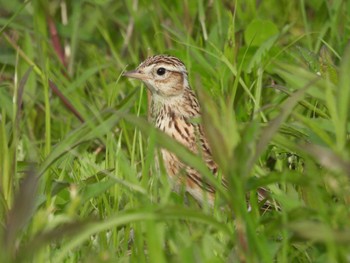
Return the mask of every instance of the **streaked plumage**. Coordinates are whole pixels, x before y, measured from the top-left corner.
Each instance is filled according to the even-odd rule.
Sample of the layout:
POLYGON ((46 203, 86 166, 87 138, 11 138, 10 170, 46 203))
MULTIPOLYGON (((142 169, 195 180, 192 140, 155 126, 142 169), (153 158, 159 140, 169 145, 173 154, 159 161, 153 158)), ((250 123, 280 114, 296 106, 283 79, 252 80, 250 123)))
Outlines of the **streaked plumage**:
MULTIPOLYGON (((205 137, 202 126, 191 121, 191 119, 201 116, 200 106, 194 92, 189 86, 187 70, 184 64, 180 60, 175 57, 166 55, 157 55, 148 58, 143 62, 134 70, 125 73, 124 76, 132 78, 138 79, 144 82, 150 91, 152 97, 150 110, 151 120, 155 126, 169 135, 184 145, 194 153, 201 155, 207 166, 216 177, 218 168, 212 157, 210 147, 205 137)), ((176 155, 163 149, 161 151, 167 173, 176 184, 177 187, 184 183, 187 191, 200 202, 203 200, 203 188, 205 190, 208 201, 213 204, 215 193, 215 189, 209 184, 204 181, 200 173, 194 169, 185 165, 178 159, 176 155)), ((226 186, 224 179, 222 183, 226 186)))

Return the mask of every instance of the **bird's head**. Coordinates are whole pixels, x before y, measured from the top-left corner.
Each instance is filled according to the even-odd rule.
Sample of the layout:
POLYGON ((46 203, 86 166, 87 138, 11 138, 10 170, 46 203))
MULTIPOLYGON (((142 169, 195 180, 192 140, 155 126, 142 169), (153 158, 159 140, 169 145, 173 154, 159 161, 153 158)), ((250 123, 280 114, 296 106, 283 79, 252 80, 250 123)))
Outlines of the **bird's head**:
POLYGON ((137 79, 143 81, 153 95, 157 95, 166 98, 172 97, 181 95, 188 86, 187 70, 185 66, 182 61, 175 57, 167 55, 157 55, 148 58, 144 61, 134 70, 126 72, 123 75, 127 77, 137 79))

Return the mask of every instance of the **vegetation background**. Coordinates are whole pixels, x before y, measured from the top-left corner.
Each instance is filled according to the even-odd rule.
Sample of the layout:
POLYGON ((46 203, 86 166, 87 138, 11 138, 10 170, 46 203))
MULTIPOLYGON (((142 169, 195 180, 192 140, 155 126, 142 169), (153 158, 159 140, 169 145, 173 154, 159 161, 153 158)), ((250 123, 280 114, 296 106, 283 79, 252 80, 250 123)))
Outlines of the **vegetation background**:
POLYGON ((350 120, 350 0, 214 1, 174 1, 52 0, 13 1, 0 0, 0 248, 1 262, 350 262, 350 145, 349 140, 350 120), (163 169, 156 169, 153 162, 160 146, 176 152, 184 161, 200 170, 210 181, 211 177, 199 157, 193 155, 147 123, 147 93, 141 83, 121 78, 122 71, 136 67, 148 55, 167 53, 179 57, 187 66, 192 86, 199 93, 203 111, 203 121, 217 161, 229 181, 229 191, 218 187, 218 204, 213 208, 201 206, 183 193, 173 193, 163 169), (254 192, 259 185, 269 188, 272 199, 281 206, 261 213, 254 192), (245 202, 247 192, 253 208, 248 212, 245 202))

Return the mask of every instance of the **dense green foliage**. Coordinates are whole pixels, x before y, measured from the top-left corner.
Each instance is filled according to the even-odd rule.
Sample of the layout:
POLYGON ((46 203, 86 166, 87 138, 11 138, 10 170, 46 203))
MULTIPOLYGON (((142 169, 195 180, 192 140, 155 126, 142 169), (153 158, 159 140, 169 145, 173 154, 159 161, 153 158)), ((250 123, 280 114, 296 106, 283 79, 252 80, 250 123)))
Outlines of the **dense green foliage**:
POLYGON ((275 0, 216 1, 76 0, 33 1, 0 0, 0 256, 4 262, 304 262, 347 262, 350 257, 350 140, 350 0, 279 1, 275 0), (212 179, 201 160, 147 123, 147 92, 140 82, 130 81, 120 76, 124 70, 134 68, 148 55, 167 53, 181 58, 188 68, 191 86, 198 92, 203 111, 203 122, 216 159, 229 182, 229 190, 218 187, 218 202, 214 208, 199 205, 191 196, 173 192, 162 165, 158 170, 154 163, 160 146, 175 152, 186 162, 201 171, 208 180, 212 179), (261 213, 254 193, 260 185, 270 190, 272 201, 280 206, 261 213), (248 192, 252 208, 248 213, 245 199, 248 192))

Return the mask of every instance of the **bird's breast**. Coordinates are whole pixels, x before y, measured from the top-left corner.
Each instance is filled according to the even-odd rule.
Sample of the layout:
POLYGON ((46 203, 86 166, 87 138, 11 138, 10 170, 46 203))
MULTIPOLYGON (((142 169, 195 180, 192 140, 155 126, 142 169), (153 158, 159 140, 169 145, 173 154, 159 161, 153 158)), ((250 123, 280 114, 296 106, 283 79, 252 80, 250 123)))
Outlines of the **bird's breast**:
POLYGON ((160 111, 158 115, 155 116, 154 121, 155 126, 162 131, 182 144, 187 148, 193 152, 197 152, 197 146, 196 139, 198 136, 198 131, 197 133, 198 128, 196 124, 191 123, 188 118, 186 118, 183 116, 178 116, 170 107, 163 111, 160 111))

